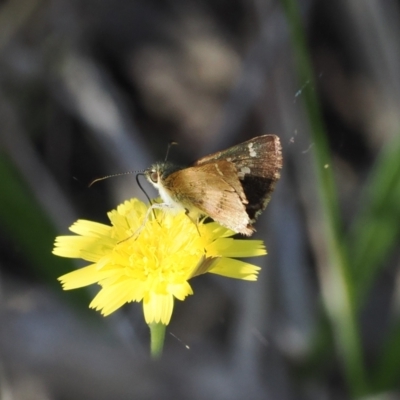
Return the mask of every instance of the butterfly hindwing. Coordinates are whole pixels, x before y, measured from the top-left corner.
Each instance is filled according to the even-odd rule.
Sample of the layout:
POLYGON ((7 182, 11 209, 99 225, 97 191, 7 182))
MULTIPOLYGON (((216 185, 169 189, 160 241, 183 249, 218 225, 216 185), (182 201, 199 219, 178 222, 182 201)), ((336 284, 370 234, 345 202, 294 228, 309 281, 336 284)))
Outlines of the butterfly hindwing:
POLYGON ((217 162, 211 162, 203 165, 195 166, 183 169, 169 175, 163 182, 164 188, 170 192, 169 188, 175 188, 179 187, 179 191, 174 191, 174 198, 190 211, 193 208, 197 209, 201 214, 209 216, 217 222, 231 229, 249 236, 254 230, 249 226, 250 220, 246 211, 246 207, 247 201, 241 184, 237 176, 235 165, 227 161, 222 160, 217 162))

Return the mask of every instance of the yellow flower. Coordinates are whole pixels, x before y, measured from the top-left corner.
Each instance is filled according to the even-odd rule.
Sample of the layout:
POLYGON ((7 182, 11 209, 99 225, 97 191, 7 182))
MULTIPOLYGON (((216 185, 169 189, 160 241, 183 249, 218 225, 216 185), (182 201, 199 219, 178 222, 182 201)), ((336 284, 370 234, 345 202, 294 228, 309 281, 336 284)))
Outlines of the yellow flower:
POLYGON ((64 257, 81 258, 92 263, 88 266, 59 277, 65 290, 78 288, 97 283, 102 287, 89 306, 100 311, 105 317, 126 303, 134 301, 143 301, 144 316, 147 324, 154 322, 167 325, 170 321, 175 298, 182 300, 193 292, 188 280, 193 277, 208 272, 234 278, 255 281, 260 268, 233 258, 258 256, 266 254, 263 242, 258 240, 239 240, 231 238, 235 233, 215 223, 205 223, 201 220, 196 226, 184 212, 176 214, 165 210, 154 209, 154 213, 147 214, 148 207, 136 198, 123 203, 107 214, 112 226, 85 220, 78 220, 69 229, 79 236, 60 236, 56 238, 53 254, 64 257))

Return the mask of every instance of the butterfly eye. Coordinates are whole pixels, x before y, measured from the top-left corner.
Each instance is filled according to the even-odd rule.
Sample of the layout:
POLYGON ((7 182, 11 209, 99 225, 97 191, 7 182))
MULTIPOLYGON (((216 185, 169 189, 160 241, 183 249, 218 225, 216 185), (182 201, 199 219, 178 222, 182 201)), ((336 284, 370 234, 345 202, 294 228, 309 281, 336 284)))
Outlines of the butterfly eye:
POLYGON ((150 178, 152 182, 157 183, 158 179, 158 173, 156 171, 152 171, 150 175, 150 178))

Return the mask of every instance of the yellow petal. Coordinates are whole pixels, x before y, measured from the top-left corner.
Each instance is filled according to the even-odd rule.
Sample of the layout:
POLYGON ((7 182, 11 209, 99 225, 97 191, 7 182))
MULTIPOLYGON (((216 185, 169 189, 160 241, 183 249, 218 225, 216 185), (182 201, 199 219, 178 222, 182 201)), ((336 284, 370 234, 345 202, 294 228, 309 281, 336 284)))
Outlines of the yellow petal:
POLYGON ((115 284, 104 286, 95 297, 90 304, 89 307, 97 310, 101 310, 101 313, 105 316, 110 314, 122 306, 126 303, 132 301, 132 290, 134 285, 132 285, 132 281, 128 280, 123 280, 115 284))
POLYGON ((171 294, 181 301, 185 299, 188 295, 192 295, 193 291, 190 285, 187 281, 186 281, 181 284, 175 285, 169 285, 168 288, 171 294))
POLYGON ((153 292, 148 294, 150 295, 144 298, 143 305, 143 309, 146 323, 149 324, 153 322, 159 323, 160 322, 166 325, 168 325, 170 321, 173 309, 173 296, 168 294, 169 295, 160 295, 153 292))
POLYGON ((98 238, 81 236, 58 236, 55 241, 55 246, 53 250, 53 254, 64 257, 71 258, 81 258, 88 261, 95 262, 99 260, 103 255, 109 253, 113 247, 111 243, 107 240, 103 240, 98 238))
POLYGON ((243 257, 250 257, 261 256, 266 254, 266 250, 263 241, 259 240, 241 240, 230 238, 223 238, 216 240, 212 243, 206 248, 208 256, 218 256, 238 258, 243 257))
POLYGON ((82 287, 96 283, 101 280, 114 273, 112 270, 106 271, 98 271, 96 263, 91 265, 87 266, 71 272, 60 277, 58 279, 62 284, 64 290, 69 290, 82 287))
POLYGON ((209 272, 221 275, 227 277, 245 280, 253 281, 257 280, 258 273, 261 268, 248 263, 233 259, 221 258, 216 260, 209 272))
POLYGON ((111 227, 103 224, 91 221, 85 220, 78 220, 68 229, 77 234, 82 236, 97 237, 108 236, 111 229, 111 227))

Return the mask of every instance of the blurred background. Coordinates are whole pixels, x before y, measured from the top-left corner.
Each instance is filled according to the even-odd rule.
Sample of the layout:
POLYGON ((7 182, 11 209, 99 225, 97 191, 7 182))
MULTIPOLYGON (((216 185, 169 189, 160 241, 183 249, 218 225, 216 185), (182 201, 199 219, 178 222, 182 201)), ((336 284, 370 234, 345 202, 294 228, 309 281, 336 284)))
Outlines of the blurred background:
MULTIPOLYGON (((318 0, 134 0, 1 0, 0 13, 0 399, 240 399, 400 399, 400 303, 399 245, 400 213, 400 13, 398 1, 318 0), (257 223, 254 238, 265 240, 269 255, 251 261, 263 268, 256 283, 203 275, 191 281, 195 295, 177 303, 167 332, 163 360, 154 363, 148 357, 149 336, 140 304, 133 303, 106 319, 87 307, 98 287, 63 292, 56 277, 86 264, 51 255, 55 236, 68 233, 68 227, 78 218, 108 223, 106 213, 131 196, 145 200, 132 175, 111 179, 87 188, 90 181, 100 176, 145 168, 164 157, 169 140, 177 140, 169 159, 184 165, 203 156, 265 133, 276 133, 282 141, 284 162, 282 177, 267 209, 257 223)), ((150 197, 155 191, 144 183, 150 197)))

